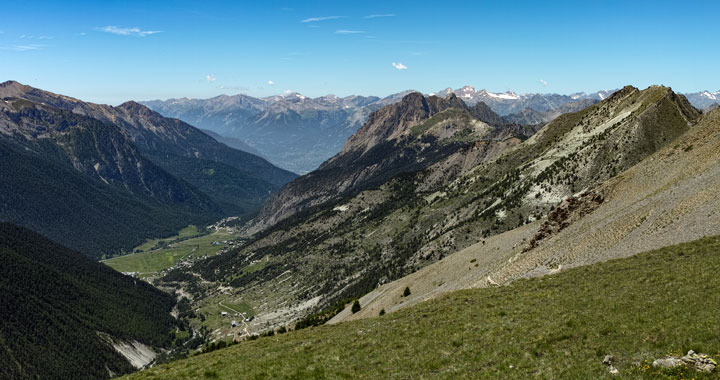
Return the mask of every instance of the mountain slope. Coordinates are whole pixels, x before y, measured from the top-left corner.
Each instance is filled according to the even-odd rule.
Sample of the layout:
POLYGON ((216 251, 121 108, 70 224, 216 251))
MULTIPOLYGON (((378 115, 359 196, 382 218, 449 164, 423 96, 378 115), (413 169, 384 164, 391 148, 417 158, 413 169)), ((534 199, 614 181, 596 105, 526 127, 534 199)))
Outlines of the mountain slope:
POLYGON ((482 244, 476 244, 406 277, 377 289, 361 299, 366 309, 354 315, 347 311, 340 314, 334 321, 372 316, 383 307, 389 312, 459 289, 503 283, 524 277, 553 273, 566 268, 636 254, 643 251, 694 240, 706 236, 720 234, 719 210, 720 198, 713 190, 720 185, 720 112, 716 111, 702 117, 700 122, 674 141, 628 170, 589 191, 602 197, 602 203, 584 211, 582 205, 587 203, 588 197, 571 198, 559 205, 550 218, 490 238, 482 244), (395 300, 407 285, 413 289, 413 295, 399 303, 395 300), (431 284, 443 282, 440 288, 431 284))
POLYGON ((253 154, 257 156, 262 156, 259 152, 243 141, 237 138, 223 136, 213 131, 206 129, 201 129, 201 131, 212 137, 219 142, 224 144, 234 149, 244 151, 253 154))
POLYGON ((707 91, 701 91, 703 92, 692 93, 686 94, 689 101, 696 107, 700 109, 706 109, 714 103, 720 102, 720 91, 713 92, 707 91))
POLYGON ((110 337, 116 343, 126 342, 140 347, 140 343, 153 347, 169 347, 176 322, 170 313, 175 301, 173 297, 157 290, 150 285, 123 275, 76 252, 56 244, 29 230, 6 223, 0 223, 0 255, 3 264, 0 268, 0 357, 0 377, 10 379, 64 379, 98 379, 109 378, 111 373, 116 375, 130 372, 135 369, 124 356, 115 350, 105 337, 110 337))
MULTIPOLYGON (((180 270, 164 279, 169 285, 182 285, 195 290, 198 301, 212 303, 218 286, 226 287, 224 293, 253 305, 256 317, 250 327, 256 330, 287 323, 309 313, 331 307, 341 300, 359 296, 393 280, 416 271, 466 247, 490 242, 491 237, 541 219, 566 198, 602 183, 638 163, 693 127, 701 115, 683 97, 664 87, 654 86, 642 91, 628 86, 603 101, 580 112, 559 117, 526 140, 511 126, 489 127, 473 118, 466 118, 470 110, 453 107, 437 113, 425 120, 414 117, 427 110, 418 96, 413 113, 398 105, 385 109, 389 116, 404 115, 395 129, 383 129, 369 124, 358 132, 366 137, 348 140, 347 154, 361 157, 386 143, 381 139, 396 134, 403 136, 399 141, 436 142, 432 146, 466 141, 467 145, 411 172, 397 173, 381 185, 346 194, 287 219, 244 242, 239 249, 180 270), (189 273, 197 274, 211 284, 202 284, 199 278, 187 277, 189 273), (401 121, 417 120, 416 124, 401 121)), ((589 209, 602 202, 602 197, 589 196, 589 209)), ((353 175, 352 161, 338 167, 353 175)), ((381 157, 391 157, 398 151, 388 148, 381 157)), ((533 231, 524 236, 530 242, 533 231)))
POLYGON ((179 120, 166 118, 155 112, 135 102, 128 102, 116 107, 88 103, 69 97, 52 93, 10 81, 0 84, 0 97, 11 97, 20 98, 93 118, 105 123, 116 126, 139 150, 144 156, 176 177, 186 181, 204 192, 218 195, 217 200, 222 205, 226 215, 250 214, 258 208, 269 194, 283 184, 295 178, 294 174, 275 167, 260 157, 230 148, 195 128, 179 120), (223 172, 223 175, 213 176, 214 171, 223 172))
POLYGON ((130 249, 148 238, 170 234, 190 223, 209 223, 222 215, 220 207, 204 194, 188 184, 175 178, 145 158, 131 142, 114 126, 105 124, 95 119, 17 98, 6 98, 0 104, 0 155, 4 164, 0 167, 0 219, 29 227, 90 256, 97 257, 124 249, 130 249))
POLYGON ((280 221, 340 196, 346 196, 367 188, 377 187, 399 173, 422 170, 459 151, 469 148, 475 140, 482 138, 492 141, 503 140, 515 133, 519 136, 532 135, 533 129, 526 130, 518 126, 488 125, 485 120, 492 123, 505 122, 481 103, 470 109, 459 99, 453 95, 447 98, 425 97, 419 93, 412 93, 403 97, 402 101, 387 106, 371 114, 367 121, 354 135, 349 138, 339 153, 321 165, 318 169, 291 182, 271 198, 246 229, 245 234, 256 233, 280 221))
POLYGON ((565 104, 559 107, 545 111, 540 111, 530 108, 526 108, 522 111, 505 116, 504 119, 515 123, 532 125, 546 123, 551 121, 563 114, 578 112, 600 101, 596 99, 583 99, 565 104))
MULTIPOLYGON (((365 319, 332 326, 322 326, 244 342, 224 349, 152 368, 126 377, 132 380, 154 379, 251 378, 342 378, 373 379, 382 378, 579 379, 660 379, 677 378, 718 379, 717 372, 706 374, 687 369, 667 370, 650 367, 651 362, 670 353, 683 355, 690 349, 718 358, 719 345, 716 309, 707 306, 720 303, 720 278, 714 274, 720 269, 720 237, 713 237, 636 256, 569 270, 549 277, 520 281, 502 287, 459 291, 393 314, 365 319), (611 374, 603 363, 604 355, 613 355, 618 374, 611 374)), ((393 301, 401 303, 403 299, 398 293, 393 301)), ((361 303, 361 312, 367 307, 361 303)))

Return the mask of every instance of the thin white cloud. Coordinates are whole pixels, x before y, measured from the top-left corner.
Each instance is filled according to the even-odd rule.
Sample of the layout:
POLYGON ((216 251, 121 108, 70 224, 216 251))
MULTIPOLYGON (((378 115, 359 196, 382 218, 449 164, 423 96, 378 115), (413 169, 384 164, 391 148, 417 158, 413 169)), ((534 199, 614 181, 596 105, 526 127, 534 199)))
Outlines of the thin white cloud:
POLYGON ((134 36, 143 37, 154 34, 160 33, 163 31, 146 30, 142 30, 137 27, 129 28, 125 28, 114 26, 103 26, 105 27, 95 28, 100 31, 117 35, 126 36, 134 36))
POLYGON ((542 79, 539 80, 539 81, 543 86, 547 86, 548 84, 548 82, 542 79))
POLYGON ((240 86, 232 86, 220 85, 219 88, 222 89, 226 90, 243 91, 247 91, 248 89, 248 88, 240 86))
POLYGON ((407 68, 407 66, 406 66, 401 63, 397 63, 393 62, 392 65, 394 67, 399 70, 406 70, 407 68))
POLYGON ((343 18, 345 16, 327 16, 323 17, 312 17, 305 19, 301 20, 301 23, 317 22, 322 21, 337 19, 343 18))
POLYGON ((207 76, 206 74, 205 80, 208 82, 215 82, 216 80, 216 78, 214 74, 208 74, 207 76))
POLYGON ((367 33, 366 31, 356 30, 348 30, 340 29, 342 30, 337 30, 336 29, 335 34, 362 34, 367 33))
POLYGON ((380 18, 389 17, 393 17, 396 15, 394 14, 371 14, 373 15, 368 15, 363 17, 363 19, 369 19, 380 18))
POLYGON ((273 86, 275 83, 272 81, 270 80, 266 82, 268 85, 273 86))
POLYGON ((22 52, 27 51, 33 51, 40 50, 48 46, 46 45, 41 45, 33 44, 31 45, 12 45, 0 46, 0 50, 6 50, 22 52))
POLYGON ((20 39, 30 39, 45 40, 52 39, 55 37, 49 36, 38 36, 26 35, 24 34, 19 36, 20 39))

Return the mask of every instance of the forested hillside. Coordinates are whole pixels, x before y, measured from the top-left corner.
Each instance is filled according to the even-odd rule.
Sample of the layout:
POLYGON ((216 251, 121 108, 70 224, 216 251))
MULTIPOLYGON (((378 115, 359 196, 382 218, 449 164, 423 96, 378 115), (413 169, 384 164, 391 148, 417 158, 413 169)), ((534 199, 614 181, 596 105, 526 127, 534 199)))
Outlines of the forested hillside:
POLYGON ((60 243, 94 257, 131 249, 148 238, 169 235, 189 224, 211 223, 222 215, 221 207, 206 195, 187 183, 174 177, 144 157, 114 126, 103 123, 95 119, 20 99, 0 102, 0 157, 3 163, 0 167, 0 220, 28 227, 60 243))
POLYGON ((139 342, 154 347, 170 347, 176 320, 169 314, 175 302, 173 297, 154 288, 146 283, 121 274, 104 265, 92 261, 81 254, 52 242, 29 230, 6 223, 0 223, 0 330, 0 379, 100 379, 132 371, 133 367, 124 357, 113 349, 99 334, 106 334, 116 341, 139 342))

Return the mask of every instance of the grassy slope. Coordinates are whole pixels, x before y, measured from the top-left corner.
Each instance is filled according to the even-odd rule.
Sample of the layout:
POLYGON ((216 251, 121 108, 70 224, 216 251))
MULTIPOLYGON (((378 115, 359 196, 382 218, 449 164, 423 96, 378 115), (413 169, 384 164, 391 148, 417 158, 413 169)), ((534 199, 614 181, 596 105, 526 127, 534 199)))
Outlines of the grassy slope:
POLYGON ((183 238, 199 234, 198 230, 192 225, 178 232, 178 235, 170 238, 149 240, 135 249, 135 253, 116 257, 102 262, 120 272, 139 272, 143 275, 153 274, 174 265, 179 261, 190 256, 194 257, 198 256, 215 254, 226 245, 211 245, 216 241, 231 240, 233 236, 224 232, 215 232, 208 235, 201 235, 197 237, 171 244, 163 248, 148 251, 162 241, 169 242, 179 238, 183 238), (136 251, 141 249, 143 252, 136 251))
MULTIPOLYGON (((643 363, 665 355, 692 349, 720 357, 720 327, 715 306, 720 302, 720 235, 631 257, 569 270, 553 276, 519 281, 504 287, 463 291, 382 317, 298 331, 284 335, 252 341, 131 375, 131 379, 192 378, 480 378, 552 379, 611 378, 601 361, 605 353, 614 355, 622 378, 684 378, 682 374, 634 367, 631 363, 636 360, 643 363)), ((710 375, 686 374, 695 379, 719 379, 720 373, 710 375)))

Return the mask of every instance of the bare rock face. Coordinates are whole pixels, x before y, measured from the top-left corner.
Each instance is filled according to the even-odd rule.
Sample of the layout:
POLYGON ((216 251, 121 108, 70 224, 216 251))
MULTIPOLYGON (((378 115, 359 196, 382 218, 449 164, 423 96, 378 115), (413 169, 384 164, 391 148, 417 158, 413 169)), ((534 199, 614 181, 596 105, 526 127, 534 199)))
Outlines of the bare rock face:
POLYGON ((548 214, 546 222, 540 228, 527 247, 522 251, 526 252, 538 246, 541 241, 550 237, 570 225, 573 221, 581 218, 596 209, 604 200, 602 195, 592 191, 586 191, 579 195, 571 197, 564 201, 548 214))

